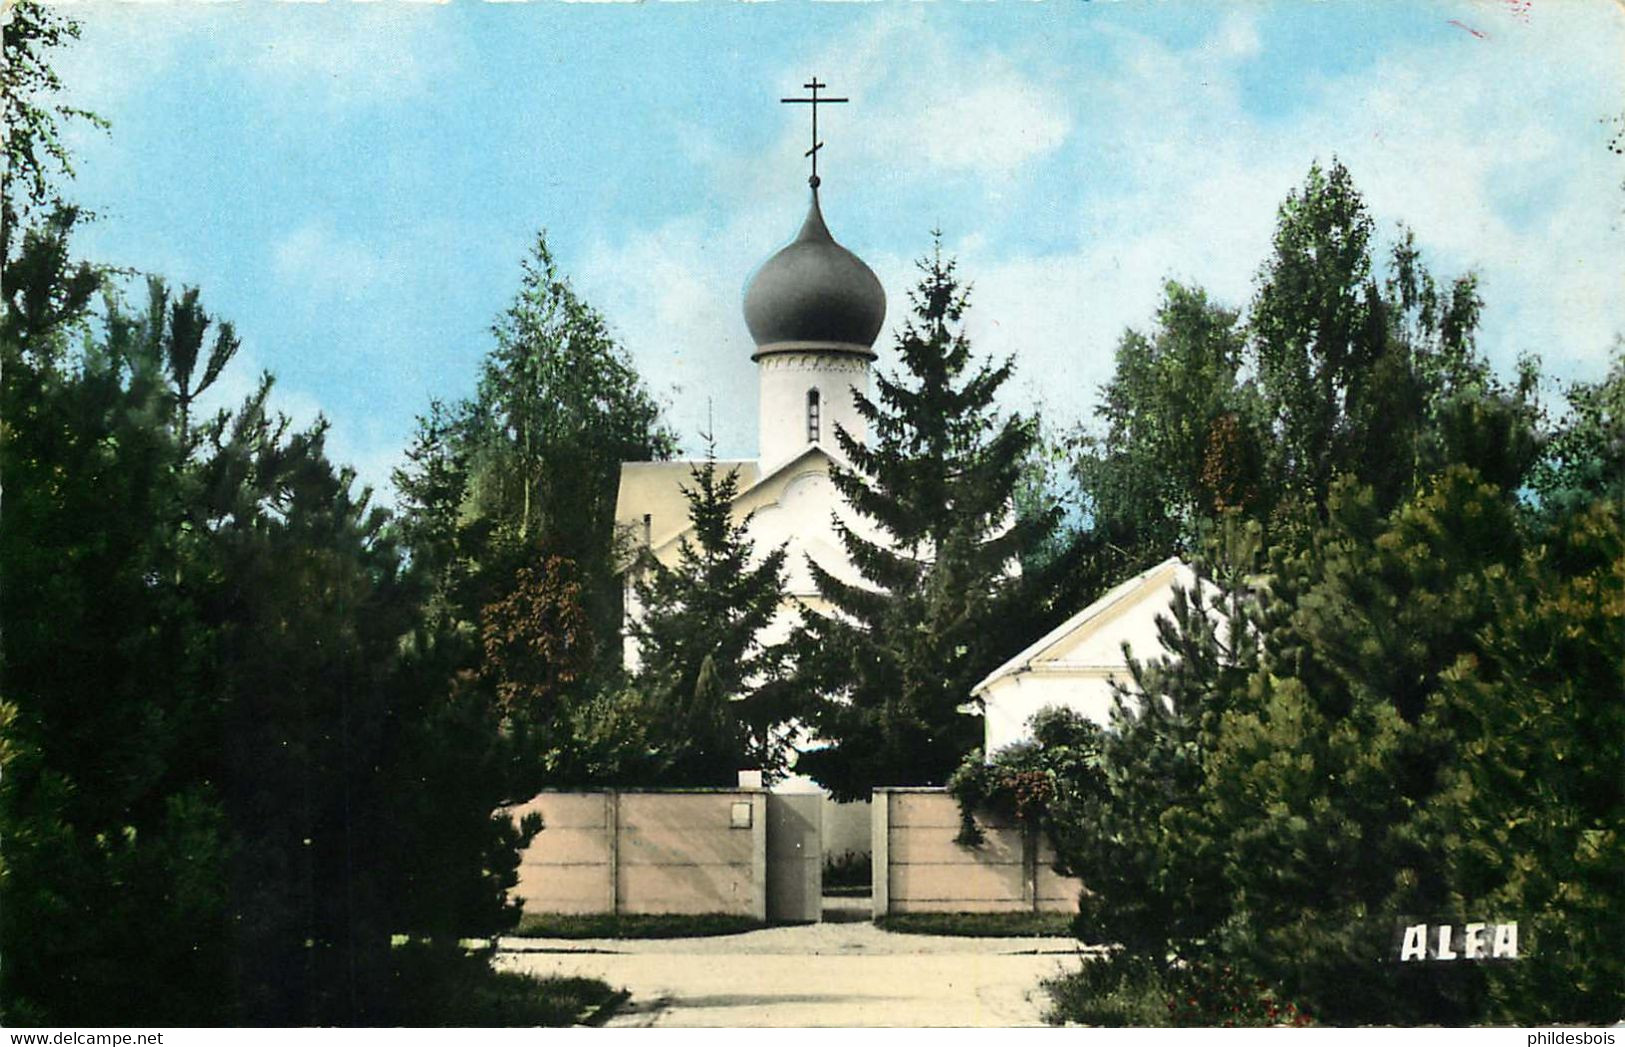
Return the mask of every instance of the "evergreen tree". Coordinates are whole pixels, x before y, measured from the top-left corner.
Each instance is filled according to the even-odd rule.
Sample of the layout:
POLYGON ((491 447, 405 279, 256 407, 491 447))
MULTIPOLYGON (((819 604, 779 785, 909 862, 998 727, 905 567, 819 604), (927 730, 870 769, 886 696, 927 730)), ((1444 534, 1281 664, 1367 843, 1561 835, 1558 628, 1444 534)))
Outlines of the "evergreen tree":
POLYGON ((470 590, 471 577, 478 569, 477 552, 485 547, 484 527, 471 534, 466 512, 469 469, 468 405, 452 404, 436 399, 430 402, 428 414, 419 417, 417 429, 405 454, 406 464, 393 472, 392 481, 397 493, 396 531, 413 564, 432 584, 430 614, 435 621, 450 626, 464 624, 470 606, 478 606, 470 590))
POLYGON ((1069 821, 1072 858, 1112 888, 1080 903, 1079 925, 1094 933, 1119 934, 1130 949, 1142 949, 1160 965, 1172 957, 1200 959, 1202 945, 1229 912, 1218 853, 1203 843, 1212 837, 1203 815, 1205 776, 1222 714, 1232 709, 1249 707, 1248 685, 1258 662, 1255 598, 1242 576, 1253 546, 1241 528, 1229 529, 1235 555, 1198 569, 1199 584, 1191 591, 1177 591, 1167 617, 1158 619, 1159 640, 1166 654, 1145 663, 1131 662, 1132 684, 1119 694, 1101 770, 1110 787, 1110 802, 1093 811, 1094 818, 1069 821), (1138 880, 1150 888, 1137 894, 1128 886, 1138 880))
POLYGON ((1560 521, 1491 596, 1494 601, 1481 644, 1442 674, 1440 718, 1452 723, 1461 757, 1441 773, 1437 801, 1426 813, 1426 834, 1447 843, 1443 857, 1452 894, 1450 914, 1475 919, 1486 913, 1519 920, 1520 960, 1487 969, 1488 1022, 1513 1024, 1610 1023, 1625 1016, 1625 841, 1620 819, 1625 807, 1625 781, 1613 756, 1625 742, 1625 705, 1618 701, 1625 648, 1625 526, 1618 498, 1598 497, 1588 508, 1560 521))
POLYGON ((777 674, 780 652, 760 646, 760 637, 781 609, 786 553, 782 546, 758 558, 748 533, 751 517, 733 519, 733 503, 740 487, 737 468, 719 474, 712 446, 705 461, 691 470, 692 485, 684 487, 693 534, 679 539, 677 563, 670 568, 645 551, 635 588, 642 612, 633 624, 640 664, 633 683, 668 742, 668 783, 688 785, 733 785, 740 769, 761 768, 771 776, 784 770, 786 739, 783 726, 790 713, 776 697, 783 691, 760 685, 777 674))
POLYGON ((395 1011, 391 934, 427 935, 455 953, 459 938, 509 927, 516 913, 503 899, 527 831, 492 813, 504 799, 505 757, 492 707, 448 691, 447 646, 420 626, 422 590, 384 531, 385 517, 325 455, 323 425, 299 432, 268 408, 269 377, 237 410, 195 420, 190 403, 226 367, 238 344, 228 325, 215 325, 192 290, 175 296, 153 282, 147 309, 131 314, 110 300, 101 335, 85 320, 98 275, 68 261, 69 214, 29 234, 5 274, 6 317, 0 327, 0 464, 9 485, 0 547, 5 774, 0 776, 2 1000, 8 1022, 121 1025, 387 1023, 395 1011))
POLYGON ((1261 576, 1241 545, 1217 560, 1233 565, 1214 579, 1222 601, 1179 598, 1160 630, 1170 656, 1138 666, 1112 730, 1100 738, 1100 760, 1065 771, 1047 818, 1063 863, 1090 888, 1081 901, 1080 934, 1121 943, 1150 962, 1226 965, 1265 982, 1333 1024, 1606 1021, 1619 1016, 1625 955, 1618 946, 1619 778, 1607 761, 1625 729, 1616 704, 1603 697, 1618 680, 1622 565, 1616 507, 1601 501, 1544 537, 1526 531, 1515 498, 1458 465, 1385 515, 1374 490, 1344 480, 1332 487, 1327 521, 1305 546, 1277 544, 1261 576), (1402 918, 1461 924, 1478 919, 1518 919, 1525 954, 1515 965, 1394 965, 1391 932, 1402 918))
POLYGON ((502 781, 514 800, 541 784, 578 785, 647 778, 650 764, 643 710, 623 685, 617 660, 600 657, 618 644, 622 606, 622 542, 613 521, 620 462, 668 457, 674 438, 659 422, 659 411, 599 313, 579 297, 559 269, 544 237, 537 236, 514 301, 493 327, 496 344, 484 360, 476 396, 455 403, 432 402, 394 479, 401 500, 397 532, 416 571, 431 582, 427 611, 465 700, 491 704, 507 747, 502 781))
POLYGON ((176 538, 183 500, 182 449, 172 429, 159 359, 127 360, 91 334, 86 318, 102 277, 88 266, 69 261, 73 212, 60 211, 26 235, 4 268, 5 316, 0 328, 0 472, 6 478, 5 525, 0 530, 0 620, 4 773, 0 775, 0 953, 0 1007, 6 1024, 172 1024, 227 1019, 225 883, 232 851, 218 779, 207 776, 215 748, 215 707, 207 689, 209 625, 177 575, 190 576, 176 538))
POLYGON ((1470 276, 1439 288, 1404 233, 1381 276, 1373 260, 1372 223, 1345 169, 1314 170, 1282 208, 1272 257, 1263 267, 1239 367, 1205 368, 1206 357, 1162 338, 1198 326, 1165 320, 1157 341, 1127 338, 1104 410, 1113 428, 1085 477, 1121 480, 1093 532, 1149 537, 1166 552, 1262 525, 1267 567, 1236 544, 1215 558, 1221 606, 1182 593, 1160 631, 1169 657, 1138 666, 1096 763, 1055 788, 1051 824, 1062 859, 1090 888, 1081 901, 1080 934, 1119 941, 1151 963, 1225 964, 1275 987, 1331 1022, 1547 1021, 1618 1016, 1619 954, 1602 867, 1618 860, 1599 812, 1618 798, 1599 762, 1575 750, 1576 738, 1609 739, 1620 725, 1560 676, 1588 680, 1611 641, 1601 623, 1615 587, 1604 581, 1612 555, 1585 507, 1609 489, 1610 386, 1575 386, 1570 420, 1541 448, 1534 364, 1523 363, 1514 382, 1496 380, 1472 343, 1481 304, 1470 276), (1545 935, 1584 943, 1546 963, 1400 970, 1387 962, 1393 924, 1403 915, 1465 922, 1493 909, 1540 920, 1545 935), (1214 405, 1238 405, 1236 430, 1193 455, 1191 388, 1212 390, 1214 405), (1163 509, 1170 489, 1196 510, 1194 528, 1163 509), (1259 498, 1211 497, 1249 475, 1259 498), (1514 495, 1532 480, 1542 502, 1533 514, 1514 495), (1566 758, 1528 776, 1548 744, 1566 758))
POLYGON ((809 564, 828 613, 809 609, 795 645, 797 686, 814 696, 809 725, 830 746, 804 754, 797 766, 843 799, 863 797, 876 785, 943 783, 980 738, 979 721, 959 711, 974 684, 1020 641, 1007 631, 1019 579, 1013 565, 1054 530, 1056 510, 1017 516, 1013 510, 1026 459, 1036 440, 1035 425, 1021 416, 996 417, 992 399, 1012 374, 1013 362, 972 364, 971 347, 961 328, 969 293, 939 247, 919 265, 923 277, 911 296, 912 312, 897 345, 907 378, 879 377, 877 400, 858 395, 856 407, 870 428, 867 444, 838 427, 836 439, 850 466, 832 466, 831 480, 850 508, 879 527, 884 539, 872 541, 837 516, 834 526, 863 581, 851 583, 809 564))
POLYGON ((80 114, 47 102, 59 85, 42 53, 77 29, 25 0, 7 10, 4 76, 8 159, 0 240, 4 258, 0 352, 0 474, 6 479, 5 526, 0 529, 0 669, 6 688, 0 707, 0 1021, 14 1025, 392 1024, 403 1014, 395 933, 432 938, 457 969, 427 994, 478 992, 484 960, 465 961, 458 940, 510 927, 517 911, 503 896, 529 832, 492 812, 503 799, 504 754, 490 704, 449 693, 448 630, 423 627, 421 575, 407 571, 368 494, 324 454, 325 422, 300 432, 269 408, 270 376, 237 409, 198 419, 194 402, 227 368, 239 345, 232 328, 206 314, 195 289, 172 296, 161 281, 149 282, 146 309, 128 313, 111 287, 98 332, 90 308, 104 275, 69 258, 75 210, 58 206, 20 238, 13 235, 18 203, 51 203, 51 171, 71 172, 56 120, 80 114))

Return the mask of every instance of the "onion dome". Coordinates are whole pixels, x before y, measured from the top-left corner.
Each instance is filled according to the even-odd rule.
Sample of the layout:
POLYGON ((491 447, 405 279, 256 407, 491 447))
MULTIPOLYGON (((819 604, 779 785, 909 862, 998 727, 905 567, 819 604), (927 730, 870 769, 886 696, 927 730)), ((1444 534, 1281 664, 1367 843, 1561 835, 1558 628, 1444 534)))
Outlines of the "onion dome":
POLYGON ((886 298, 878 278, 863 261, 834 240, 823 220, 815 184, 809 213, 796 239, 767 260, 752 277, 746 289, 744 310, 747 326, 757 347, 753 360, 778 352, 817 350, 855 354, 873 360, 872 346, 885 320, 886 298))

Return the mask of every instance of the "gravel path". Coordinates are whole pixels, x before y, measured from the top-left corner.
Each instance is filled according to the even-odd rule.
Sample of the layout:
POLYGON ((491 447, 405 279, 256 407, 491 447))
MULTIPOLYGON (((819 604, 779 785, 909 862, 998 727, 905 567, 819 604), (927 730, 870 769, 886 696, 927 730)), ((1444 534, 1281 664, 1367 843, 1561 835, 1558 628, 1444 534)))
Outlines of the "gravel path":
POLYGON ((1077 942, 1058 938, 964 938, 887 933, 869 923, 827 922, 707 938, 639 940, 502 939, 498 962, 502 967, 543 975, 579 975, 600 978, 633 994, 630 1003, 608 1024, 618 1026, 757 1027, 875 1026, 992 1027, 1041 1025, 1047 1000, 1039 982, 1079 963, 1077 942))

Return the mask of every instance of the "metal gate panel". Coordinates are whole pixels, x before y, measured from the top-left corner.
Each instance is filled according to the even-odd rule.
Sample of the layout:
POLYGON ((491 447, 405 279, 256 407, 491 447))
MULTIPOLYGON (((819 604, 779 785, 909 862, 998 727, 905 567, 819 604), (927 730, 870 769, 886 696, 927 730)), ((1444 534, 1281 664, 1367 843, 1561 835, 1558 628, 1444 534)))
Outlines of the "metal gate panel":
POLYGON ((776 922, 818 922, 822 915, 822 882, 823 860, 822 831, 822 796, 818 794, 770 794, 767 798, 767 908, 769 920, 776 922))

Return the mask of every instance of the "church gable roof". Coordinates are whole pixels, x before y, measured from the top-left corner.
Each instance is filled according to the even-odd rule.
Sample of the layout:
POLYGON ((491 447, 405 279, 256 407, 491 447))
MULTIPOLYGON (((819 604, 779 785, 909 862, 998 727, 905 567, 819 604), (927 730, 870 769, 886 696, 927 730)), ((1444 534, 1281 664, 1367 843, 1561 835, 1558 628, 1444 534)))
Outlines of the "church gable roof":
POLYGON ((801 452, 795 455, 749 485, 742 484, 735 503, 750 511, 773 500, 772 495, 780 485, 781 481, 789 480, 816 462, 824 470, 838 459, 822 446, 813 443, 801 452))
MULTIPOLYGON (((691 531, 688 501, 681 488, 692 485, 692 469, 703 466, 704 461, 623 462, 616 514, 617 525, 641 529, 644 513, 651 515, 649 546, 657 555, 691 531)), ((774 503, 782 486, 811 467, 823 471, 842 460, 820 445, 813 444, 762 476, 757 460, 717 460, 716 467, 721 472, 739 468, 739 489, 732 503, 739 513, 750 512, 774 503)))
MULTIPOLYGON (((618 527, 631 528, 639 542, 645 537, 642 531, 645 516, 649 516, 649 537, 657 547, 689 530, 689 502, 682 488, 693 485, 693 469, 704 465, 703 461, 622 462, 617 498, 615 519, 618 527)), ((717 460, 716 466, 722 474, 738 468, 741 489, 749 489, 759 481, 759 464, 754 460, 717 460)))

